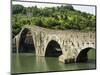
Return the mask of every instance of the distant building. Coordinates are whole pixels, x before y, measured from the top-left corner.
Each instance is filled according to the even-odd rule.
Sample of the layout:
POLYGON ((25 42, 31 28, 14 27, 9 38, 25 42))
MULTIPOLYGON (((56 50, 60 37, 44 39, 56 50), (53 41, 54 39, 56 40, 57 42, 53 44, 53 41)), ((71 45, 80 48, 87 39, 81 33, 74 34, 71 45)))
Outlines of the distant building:
POLYGON ((34 16, 33 15, 33 13, 29 12, 27 12, 27 16, 30 17, 34 16))

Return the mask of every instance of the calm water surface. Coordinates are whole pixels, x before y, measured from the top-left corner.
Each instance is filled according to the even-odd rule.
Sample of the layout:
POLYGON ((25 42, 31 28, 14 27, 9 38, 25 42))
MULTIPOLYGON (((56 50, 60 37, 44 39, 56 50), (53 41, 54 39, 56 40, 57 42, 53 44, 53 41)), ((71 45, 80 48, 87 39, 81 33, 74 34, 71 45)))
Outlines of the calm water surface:
POLYGON ((63 71, 67 70, 65 71, 72 70, 87 69, 95 69, 96 68, 95 59, 95 53, 96 52, 92 51, 90 53, 89 51, 88 57, 89 59, 87 63, 74 63, 64 64, 60 62, 59 62, 57 57, 36 57, 35 54, 29 53, 19 53, 18 55, 15 53, 12 54, 12 59, 11 64, 12 62, 11 67, 11 72, 14 73, 20 73, 35 72, 40 72, 55 71, 63 71))

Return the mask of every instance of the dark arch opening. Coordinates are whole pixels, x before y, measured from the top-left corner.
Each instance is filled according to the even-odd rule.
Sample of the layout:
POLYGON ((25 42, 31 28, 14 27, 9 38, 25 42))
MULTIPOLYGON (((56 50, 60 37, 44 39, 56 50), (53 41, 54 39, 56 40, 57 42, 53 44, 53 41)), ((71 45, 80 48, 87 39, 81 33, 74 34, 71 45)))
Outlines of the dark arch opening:
POLYGON ((96 52, 95 54, 95 49, 93 48, 88 47, 90 48, 86 48, 81 51, 77 57, 76 62, 89 62, 90 60, 95 61, 96 57, 95 59, 96 52))
POLYGON ((21 36, 20 37, 19 48, 19 52, 26 53, 34 53, 35 52, 35 48, 33 40, 32 35, 29 29, 24 29, 22 32, 21 36))
POLYGON ((49 42, 46 49, 45 56, 50 57, 57 57, 61 55, 62 53, 60 45, 58 44, 59 43, 53 40, 49 42))

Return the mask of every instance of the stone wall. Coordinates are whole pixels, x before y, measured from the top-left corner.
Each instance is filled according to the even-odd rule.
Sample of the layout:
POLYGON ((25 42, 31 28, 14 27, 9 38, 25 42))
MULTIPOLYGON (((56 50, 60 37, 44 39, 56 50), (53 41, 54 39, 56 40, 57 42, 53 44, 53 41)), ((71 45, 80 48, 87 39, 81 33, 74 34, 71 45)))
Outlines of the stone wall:
POLYGON ((53 40, 57 42, 60 46, 62 53, 59 57, 59 61, 61 61, 65 63, 66 62, 76 62, 77 57, 82 50, 86 48, 95 48, 95 33, 93 32, 82 32, 70 30, 53 30, 40 27, 34 26, 33 27, 29 26, 24 26, 23 28, 18 35, 16 35, 14 39, 16 39, 16 44, 17 54, 19 49, 20 44, 19 43, 21 38, 22 32, 26 29, 27 29, 31 32, 34 43, 35 48, 36 56, 45 56, 47 45, 48 47, 49 42, 51 42, 53 40))

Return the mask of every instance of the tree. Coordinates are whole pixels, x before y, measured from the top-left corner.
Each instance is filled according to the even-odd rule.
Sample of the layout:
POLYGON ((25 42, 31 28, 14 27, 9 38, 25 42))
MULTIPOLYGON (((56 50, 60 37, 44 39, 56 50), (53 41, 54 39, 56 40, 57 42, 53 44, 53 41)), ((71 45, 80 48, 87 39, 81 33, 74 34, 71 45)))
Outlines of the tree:
POLYGON ((16 4, 18 5, 13 5, 12 13, 13 13, 12 19, 13 35, 15 35, 20 32, 21 28, 25 25, 35 25, 48 28, 55 29, 63 29, 61 30, 71 29, 83 31, 95 31, 96 27, 96 16, 91 14, 75 10, 72 5, 64 5, 55 7, 51 7, 39 8, 37 6, 31 7, 25 7, 21 5, 20 5, 16 4), (28 14, 26 13, 30 13, 32 14, 31 17, 26 15, 28 14))
POLYGON ((25 10, 23 6, 21 5, 20 5, 16 4, 18 5, 13 5, 12 8, 12 13, 15 14, 23 13, 24 12, 25 14, 25 10))

